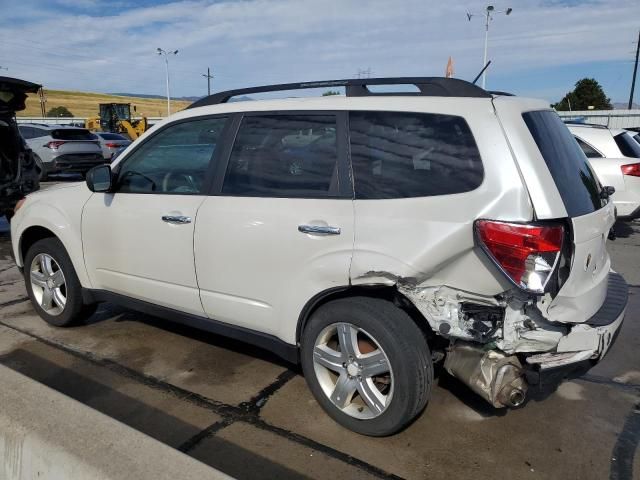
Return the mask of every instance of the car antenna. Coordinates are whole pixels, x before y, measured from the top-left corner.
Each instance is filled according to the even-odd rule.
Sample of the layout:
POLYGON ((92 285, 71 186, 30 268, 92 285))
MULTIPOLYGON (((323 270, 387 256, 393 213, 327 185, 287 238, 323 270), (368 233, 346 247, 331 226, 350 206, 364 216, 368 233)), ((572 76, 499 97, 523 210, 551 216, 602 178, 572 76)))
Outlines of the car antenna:
POLYGON ((472 84, 474 84, 475 85, 477 81, 481 76, 487 68, 488 68, 492 61, 490 59, 478 74, 472 82, 472 84))

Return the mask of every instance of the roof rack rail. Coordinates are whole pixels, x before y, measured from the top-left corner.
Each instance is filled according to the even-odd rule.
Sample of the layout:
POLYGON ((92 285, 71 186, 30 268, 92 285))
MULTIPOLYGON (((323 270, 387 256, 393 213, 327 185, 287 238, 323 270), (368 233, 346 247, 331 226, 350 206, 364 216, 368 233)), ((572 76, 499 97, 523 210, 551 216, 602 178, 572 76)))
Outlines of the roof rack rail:
POLYGON ((336 87, 345 87, 347 97, 371 96, 431 96, 491 98, 491 94, 485 90, 469 82, 460 79, 439 77, 392 77, 384 78, 348 79, 270 85, 224 91, 203 98, 191 104, 188 108, 192 108, 225 103, 230 99, 237 96, 269 92, 336 87), (368 87, 375 85, 413 85, 418 88, 419 92, 371 92, 368 87))
POLYGON ((583 126, 595 128, 605 129, 609 129, 606 125, 590 123, 576 119, 570 119, 566 120, 563 120, 564 124, 583 126))
POLYGON ((515 94, 507 92, 494 90, 489 91, 489 93, 496 96, 516 96, 515 94))

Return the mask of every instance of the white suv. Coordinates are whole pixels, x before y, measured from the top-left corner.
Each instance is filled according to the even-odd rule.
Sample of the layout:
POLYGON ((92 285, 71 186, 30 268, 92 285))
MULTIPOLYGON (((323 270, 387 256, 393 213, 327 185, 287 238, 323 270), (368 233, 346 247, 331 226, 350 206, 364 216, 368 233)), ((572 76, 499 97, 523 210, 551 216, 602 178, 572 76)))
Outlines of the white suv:
POLYGON ((366 435, 388 435, 405 427, 427 405, 433 380, 433 363, 443 361, 445 370, 496 407, 518 406, 524 402, 527 390, 549 368, 597 362, 607 352, 624 318, 628 285, 612 270, 605 245, 615 210, 571 134, 546 102, 492 94, 459 79, 404 78, 329 81, 229 91, 207 97, 153 127, 110 165, 95 167, 85 183, 30 194, 12 220, 12 241, 17 264, 24 269, 28 293, 38 313, 52 325, 65 326, 84 319, 96 302, 111 301, 261 346, 301 365, 310 388, 326 412, 342 425, 366 435), (228 98, 268 91, 340 86, 346 87, 345 96, 227 103, 228 98), (416 93, 374 93, 366 87, 383 84, 415 84, 416 93))
POLYGON ((568 127, 588 159, 590 164, 599 180, 606 185, 611 186, 615 189, 612 199, 617 211, 617 215, 620 219, 632 220, 640 216, 640 145, 634 139, 630 132, 620 129, 609 129, 605 126, 589 124, 567 122, 568 127))

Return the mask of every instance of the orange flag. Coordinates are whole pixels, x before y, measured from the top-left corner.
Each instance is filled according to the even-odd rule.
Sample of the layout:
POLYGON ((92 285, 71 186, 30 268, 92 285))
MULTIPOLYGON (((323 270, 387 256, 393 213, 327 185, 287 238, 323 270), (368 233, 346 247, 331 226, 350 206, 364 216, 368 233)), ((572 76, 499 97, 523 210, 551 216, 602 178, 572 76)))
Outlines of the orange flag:
POLYGON ((445 75, 446 78, 452 78, 454 74, 453 60, 452 60, 451 56, 449 56, 446 68, 445 75))

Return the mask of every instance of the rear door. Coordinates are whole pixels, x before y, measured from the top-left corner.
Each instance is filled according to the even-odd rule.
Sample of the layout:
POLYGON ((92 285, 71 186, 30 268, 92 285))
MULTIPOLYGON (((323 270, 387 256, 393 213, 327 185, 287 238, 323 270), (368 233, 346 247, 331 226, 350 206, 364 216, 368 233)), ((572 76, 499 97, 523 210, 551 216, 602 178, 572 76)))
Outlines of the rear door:
POLYGON ((613 202, 600 198, 601 186, 580 146, 556 113, 552 110, 520 108, 509 102, 502 103, 497 98, 494 102, 521 170, 527 172, 524 176, 538 219, 554 219, 569 218, 571 229, 572 251, 569 275, 554 300, 541 305, 550 320, 564 322, 584 322, 594 315, 603 303, 606 296, 611 262, 606 246, 609 231, 615 222, 613 202), (525 135, 521 129, 524 123, 525 135))
POLYGON ((206 199, 200 208, 196 225, 194 244, 197 276, 204 311, 213 319, 274 335, 290 343, 294 343, 298 317, 306 302, 324 290, 348 285, 354 233, 352 195, 346 162, 345 114, 328 112, 249 113, 235 118, 239 128, 233 145, 229 145, 230 152, 228 164, 220 173, 214 194, 206 199))

